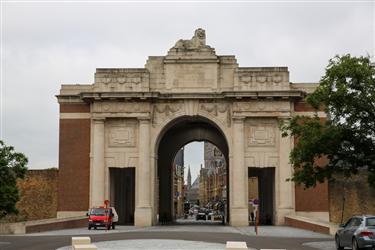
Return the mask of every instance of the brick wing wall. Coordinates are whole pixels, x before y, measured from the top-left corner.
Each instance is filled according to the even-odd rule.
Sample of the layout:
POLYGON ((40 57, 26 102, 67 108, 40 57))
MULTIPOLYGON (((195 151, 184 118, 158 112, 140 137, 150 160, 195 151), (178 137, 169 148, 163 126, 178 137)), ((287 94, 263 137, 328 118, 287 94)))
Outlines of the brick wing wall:
MULTIPOLYGON (((318 183, 315 188, 304 189, 304 186, 300 185, 295 185, 295 201, 296 211, 311 212, 326 212, 329 210, 328 193, 328 183, 318 183)), ((294 108, 295 112, 312 112, 316 110, 307 103, 303 101, 299 101, 294 103, 294 108)), ((327 160, 323 158, 317 161, 317 165, 325 165, 327 160)), ((321 118, 321 121, 324 122, 326 118, 321 118)), ((319 111, 325 111, 322 107, 319 111)), ((295 143, 297 142, 297 138, 295 138, 295 143)))
MULTIPOLYGON (((60 119, 59 161, 59 180, 58 187, 59 191, 58 204, 58 211, 83 211, 88 209, 89 203, 90 163, 90 119, 60 119)), ((88 111, 90 106, 80 105, 75 105, 69 106, 66 103, 59 108, 66 113, 80 113, 88 111)))

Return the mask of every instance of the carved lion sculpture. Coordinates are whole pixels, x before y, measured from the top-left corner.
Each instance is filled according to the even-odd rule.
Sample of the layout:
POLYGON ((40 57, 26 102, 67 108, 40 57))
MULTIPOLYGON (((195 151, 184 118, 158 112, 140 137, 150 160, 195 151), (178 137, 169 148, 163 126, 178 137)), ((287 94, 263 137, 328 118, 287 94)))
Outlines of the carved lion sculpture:
POLYGON ((184 40, 182 39, 178 40, 174 47, 178 49, 198 49, 204 47, 206 47, 206 39, 205 30, 204 30, 200 28, 196 30, 195 29, 195 33, 191 40, 184 40))

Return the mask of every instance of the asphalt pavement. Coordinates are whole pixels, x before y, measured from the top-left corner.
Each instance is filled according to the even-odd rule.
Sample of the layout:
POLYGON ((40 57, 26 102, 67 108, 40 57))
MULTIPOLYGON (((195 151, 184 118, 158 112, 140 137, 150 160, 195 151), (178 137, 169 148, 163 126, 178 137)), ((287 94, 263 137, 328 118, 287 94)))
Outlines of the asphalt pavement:
POLYGON ((85 228, 62 230, 15 236, 0 236, 0 250, 7 250, 15 249, 20 250, 32 249, 43 250, 60 249, 65 250, 71 243, 71 237, 76 235, 83 236, 90 236, 92 241, 98 245, 99 249, 176 249, 222 249, 225 245, 226 241, 245 241, 250 249, 260 249, 264 248, 271 249, 306 250, 334 250, 333 236, 282 226, 264 226, 260 227, 260 233, 257 237, 254 232, 254 227, 238 227, 225 226, 215 223, 189 223, 186 221, 175 225, 161 226, 157 226, 146 228, 139 228, 132 226, 117 226, 115 230, 89 230, 85 228))

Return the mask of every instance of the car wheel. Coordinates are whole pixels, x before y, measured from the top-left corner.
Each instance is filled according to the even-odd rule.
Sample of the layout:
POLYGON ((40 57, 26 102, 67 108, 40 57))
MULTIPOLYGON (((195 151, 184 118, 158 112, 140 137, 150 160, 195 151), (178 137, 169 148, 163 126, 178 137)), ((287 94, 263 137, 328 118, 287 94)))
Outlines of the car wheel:
POLYGON ((340 245, 340 240, 338 235, 336 235, 335 238, 336 249, 339 250, 341 250, 345 248, 340 245))
POLYGON ((358 243, 356 239, 354 238, 353 237, 352 244, 352 249, 355 250, 359 250, 362 249, 358 247, 358 243))

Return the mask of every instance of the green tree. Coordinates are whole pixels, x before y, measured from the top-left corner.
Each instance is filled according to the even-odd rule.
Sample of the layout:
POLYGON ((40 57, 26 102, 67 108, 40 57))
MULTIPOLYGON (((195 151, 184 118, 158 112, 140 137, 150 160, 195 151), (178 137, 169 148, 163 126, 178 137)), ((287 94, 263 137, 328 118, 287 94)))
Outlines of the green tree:
POLYGON ((358 173, 358 169, 367 169, 369 173, 368 181, 371 186, 375 188, 375 68, 371 65, 369 57, 353 57, 349 54, 341 56, 337 56, 331 59, 317 89, 312 94, 308 95, 306 101, 317 110, 323 108, 328 115, 328 119, 324 122, 318 117, 295 116, 287 123, 280 125, 284 136, 291 135, 298 139, 295 146, 290 155, 290 160, 295 169, 292 180, 299 184, 303 184, 307 187, 315 186, 317 182, 334 179, 335 173, 341 173, 347 178, 358 173), (317 159, 327 159, 324 163, 317 159))
POLYGON ((16 183, 17 178, 24 178, 27 169, 26 165, 28 161, 25 155, 21 153, 15 152, 13 146, 6 146, 3 141, 0 140, 0 218, 1 218, 8 214, 13 213, 17 213, 16 203, 19 199, 19 196, 17 188, 16 183))

